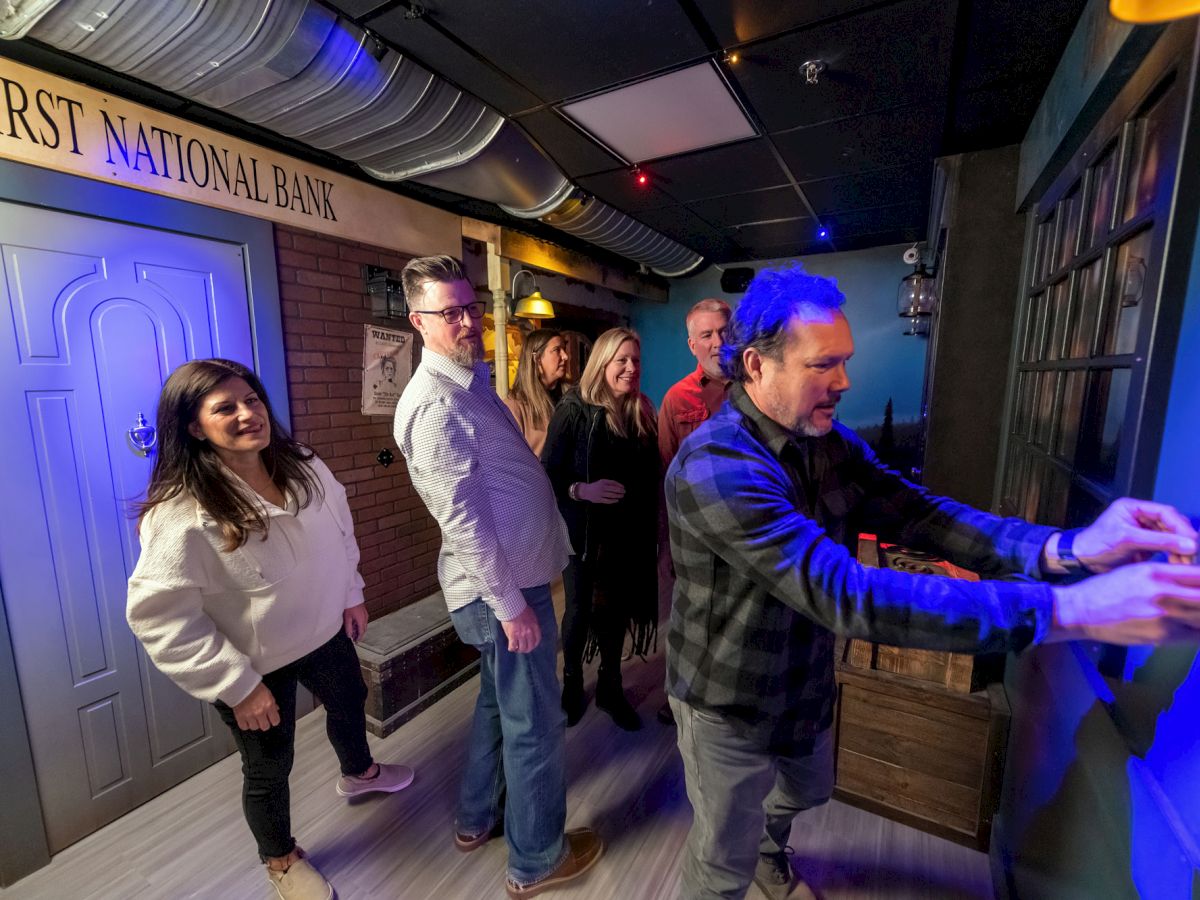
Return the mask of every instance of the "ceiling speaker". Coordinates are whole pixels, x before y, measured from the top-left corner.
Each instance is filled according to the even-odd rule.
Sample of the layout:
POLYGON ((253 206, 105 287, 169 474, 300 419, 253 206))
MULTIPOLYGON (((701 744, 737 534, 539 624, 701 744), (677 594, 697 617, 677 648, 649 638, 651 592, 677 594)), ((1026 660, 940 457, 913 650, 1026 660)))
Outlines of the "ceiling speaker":
POLYGON ((720 281, 722 291, 726 293, 744 293, 755 275, 754 269, 749 267, 726 268, 722 273, 720 281))

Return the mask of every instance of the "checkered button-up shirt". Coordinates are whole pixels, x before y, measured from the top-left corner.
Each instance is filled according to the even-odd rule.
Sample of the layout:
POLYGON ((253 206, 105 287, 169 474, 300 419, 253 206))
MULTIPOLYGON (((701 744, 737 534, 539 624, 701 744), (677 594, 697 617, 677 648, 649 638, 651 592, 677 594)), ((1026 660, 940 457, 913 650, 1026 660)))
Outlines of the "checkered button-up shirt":
POLYGON ((683 443, 665 478, 671 546, 677 576, 668 635, 668 693, 698 708, 723 713, 750 738, 772 752, 796 752, 832 723, 834 634, 957 653, 1018 649, 1044 636, 1051 617, 1051 591, 1045 584, 992 581, 972 582, 861 567, 850 550, 860 530, 876 533, 884 540, 935 552, 986 577, 1014 573, 1037 576, 1041 548, 1053 530, 1012 519, 1001 519, 930 494, 885 468, 866 444, 840 424, 824 438, 797 438, 757 410, 740 385, 734 384, 728 402, 683 443))
POLYGON ((565 567, 571 547, 550 483, 507 408, 491 389, 486 363, 468 369, 427 348, 397 406, 393 432, 398 446, 406 459, 413 485, 440 526, 443 540, 438 563, 439 580, 450 611, 482 598, 503 622, 518 616, 527 607, 520 590, 551 582, 565 567))

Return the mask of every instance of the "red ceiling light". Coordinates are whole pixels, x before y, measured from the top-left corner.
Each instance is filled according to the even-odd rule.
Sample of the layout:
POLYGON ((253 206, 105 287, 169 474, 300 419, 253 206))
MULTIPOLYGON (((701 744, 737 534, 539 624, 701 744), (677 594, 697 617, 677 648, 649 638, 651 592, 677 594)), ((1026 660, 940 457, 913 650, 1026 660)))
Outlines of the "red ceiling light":
POLYGON ((647 173, 637 168, 633 170, 635 184, 640 188, 648 187, 650 179, 647 173))

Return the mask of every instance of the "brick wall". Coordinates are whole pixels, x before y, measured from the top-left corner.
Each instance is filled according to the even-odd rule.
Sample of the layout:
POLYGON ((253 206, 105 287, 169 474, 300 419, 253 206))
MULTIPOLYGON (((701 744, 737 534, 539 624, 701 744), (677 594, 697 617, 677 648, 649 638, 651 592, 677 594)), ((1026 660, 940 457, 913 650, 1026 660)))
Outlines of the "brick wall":
MULTIPOLYGON (((275 229, 287 370, 294 436, 313 448, 346 488, 355 521, 369 612, 376 618, 436 591, 436 558, 440 543, 439 529, 410 484, 406 466, 392 439, 392 418, 361 414, 363 325, 375 321, 364 285, 363 264, 381 265, 398 273, 409 258, 370 246, 278 225, 275 229), (374 457, 386 446, 397 459, 386 469, 374 457)), ((409 329, 408 323, 391 320, 386 325, 409 329)))

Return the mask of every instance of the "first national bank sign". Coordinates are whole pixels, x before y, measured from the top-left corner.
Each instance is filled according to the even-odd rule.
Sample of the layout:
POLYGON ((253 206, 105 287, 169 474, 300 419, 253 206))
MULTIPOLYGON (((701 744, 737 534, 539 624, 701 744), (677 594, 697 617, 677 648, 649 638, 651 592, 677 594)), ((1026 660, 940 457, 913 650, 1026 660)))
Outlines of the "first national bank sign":
POLYGON ((236 139, 229 136, 13 62, 0 57, 0 157, 187 200, 339 236, 411 252, 460 252, 461 227, 458 218, 382 189, 236 139))

